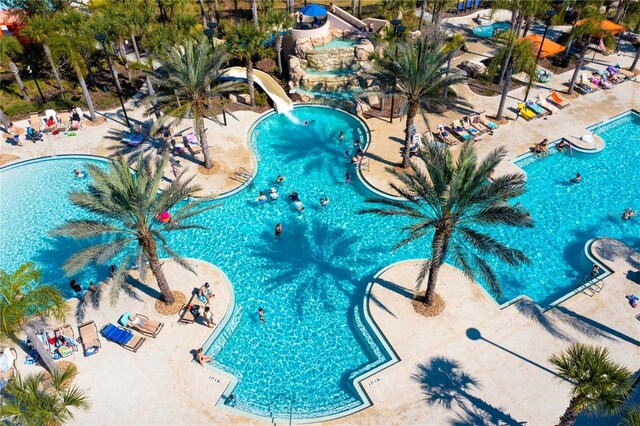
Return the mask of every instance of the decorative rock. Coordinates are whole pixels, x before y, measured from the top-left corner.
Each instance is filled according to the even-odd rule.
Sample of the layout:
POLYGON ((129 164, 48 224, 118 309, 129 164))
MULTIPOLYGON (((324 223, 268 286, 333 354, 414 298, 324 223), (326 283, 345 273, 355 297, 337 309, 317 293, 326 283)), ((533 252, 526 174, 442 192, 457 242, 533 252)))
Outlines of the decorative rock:
POLYGON ((365 39, 360 44, 355 46, 355 57, 357 61, 364 61, 368 60, 370 55, 374 52, 374 46, 370 41, 365 39))
POLYGON ((250 95, 248 94, 238 94, 237 97, 238 102, 243 103, 249 105, 251 104, 250 95))
POLYGON ((411 41, 415 42, 421 36, 421 32, 419 30, 415 30, 417 31, 410 32, 409 36, 411 41))
POLYGON ((333 70, 350 67, 354 62, 354 49, 350 47, 348 48, 340 48, 316 50, 311 51, 306 54, 306 59, 308 62, 308 68, 320 70, 333 70))
POLYGON ((301 59, 296 56, 291 55, 290 57, 289 55, 289 67, 292 71, 293 70, 297 68, 301 68, 301 59))
POLYGON ((228 95, 230 102, 238 102, 238 99, 236 95, 232 93, 228 95))
POLYGON ((465 71, 472 76, 485 74, 488 71, 485 65, 479 62, 470 60, 465 60, 457 66, 465 71))
POLYGON ((306 58, 307 53, 313 50, 313 45, 310 38, 300 39, 296 40, 294 51, 295 55, 296 56, 303 59, 306 58))
POLYGON ((319 37, 313 37, 312 36, 311 41, 314 46, 315 47, 320 46, 326 44, 331 41, 333 37, 330 33, 325 34, 319 37))

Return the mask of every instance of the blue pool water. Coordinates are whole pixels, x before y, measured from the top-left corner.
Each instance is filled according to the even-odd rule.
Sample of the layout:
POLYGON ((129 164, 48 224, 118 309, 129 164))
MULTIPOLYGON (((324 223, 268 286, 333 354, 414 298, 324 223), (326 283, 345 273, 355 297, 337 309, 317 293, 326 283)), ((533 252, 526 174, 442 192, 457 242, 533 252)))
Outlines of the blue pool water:
POLYGON ((336 38, 323 45, 315 47, 314 49, 319 50, 338 48, 346 48, 351 47, 358 43, 358 40, 348 40, 336 38))
MULTIPOLYGON (((315 417, 338 413, 362 404, 352 385, 352 380, 389 359, 364 323, 361 310, 365 287, 371 276, 388 264, 403 259, 429 256, 428 243, 419 242, 390 254, 403 222, 357 213, 371 193, 358 183, 344 150, 351 149, 354 138, 364 141, 367 133, 357 120, 339 111, 316 107, 297 107, 292 114, 299 122, 316 120, 308 126, 296 124, 283 115, 271 114, 257 125, 250 139, 259 156, 259 172, 249 188, 220 202, 221 207, 204 214, 197 221, 208 226, 209 230, 173 235, 169 243, 186 256, 204 259, 218 265, 232 281, 241 313, 230 321, 237 326, 224 345, 217 341, 206 351, 213 355, 218 367, 237 376, 240 382, 233 392, 237 397, 239 409, 260 415, 284 417, 315 417), (268 191, 279 172, 288 177, 280 189, 280 200, 261 206, 254 202, 259 190, 268 191), (300 216, 285 195, 295 188, 307 208, 300 216), (257 307, 264 307, 268 324, 258 323, 257 307), (274 227, 277 222, 283 225, 282 239, 275 240, 274 227), (330 204, 323 209, 318 203, 321 196, 329 196, 330 204), (338 142, 339 130, 345 131, 345 141, 338 142), (345 172, 351 173, 352 183, 345 183, 345 172)), ((582 259, 583 244, 593 236, 617 237, 640 249, 640 227, 638 219, 623 224, 618 218, 624 208, 632 205, 639 209, 640 118, 628 116, 601 132, 608 146, 601 154, 564 156, 557 154, 526 166, 529 192, 519 200, 530 209, 537 226, 530 230, 495 230, 491 232, 524 251, 535 263, 516 270, 497 264, 496 269, 504 287, 505 301, 524 293, 543 305, 574 288, 576 278, 588 272, 590 268, 582 259), (565 183, 578 169, 584 177, 582 184, 571 186, 565 183)), ((66 288, 68 278, 60 279, 59 264, 76 250, 70 243, 43 237, 50 228, 79 213, 64 198, 69 189, 83 187, 87 181, 75 179, 71 171, 86 160, 58 159, 0 171, 2 214, 0 218, 0 268, 11 269, 32 258, 66 288)), ((87 270, 85 276, 106 275, 106 271, 87 270)))
POLYGON ((479 26, 473 28, 473 33, 477 36, 483 38, 488 38, 493 37, 496 29, 500 31, 500 32, 506 30, 510 28, 510 22, 497 22, 491 24, 479 26))

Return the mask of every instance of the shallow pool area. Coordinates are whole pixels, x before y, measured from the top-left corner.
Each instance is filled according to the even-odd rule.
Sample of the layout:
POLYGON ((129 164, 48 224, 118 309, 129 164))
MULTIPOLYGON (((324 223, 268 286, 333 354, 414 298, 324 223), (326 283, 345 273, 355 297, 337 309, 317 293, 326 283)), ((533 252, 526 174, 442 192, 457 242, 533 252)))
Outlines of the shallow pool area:
POLYGON ((510 22, 497 22, 491 24, 478 26, 474 27, 472 31, 477 36, 483 38, 488 38, 492 37, 497 33, 504 31, 510 28, 510 22))
MULTIPOLYGON (((352 381, 392 359, 365 319, 363 305, 367 284, 374 274, 395 261, 430 256, 426 240, 389 252, 400 237, 401 220, 356 214, 373 194, 358 181, 349 157, 355 152, 354 139, 366 146, 369 132, 360 120, 339 110, 314 106, 297 106, 289 117, 268 112, 254 126, 249 140, 259 159, 258 173, 247 188, 232 196, 215 202, 221 206, 195 219, 209 229, 171 234, 170 245, 184 256, 202 259, 222 268, 234 286, 236 310, 225 330, 205 349, 215 359, 215 366, 237 377, 237 409, 257 416, 307 419, 335 415, 364 406, 352 381), (255 200, 260 190, 267 194, 272 186, 281 194, 277 201, 260 204, 255 200), (286 194, 295 189, 306 209, 299 214, 286 194), (264 308, 266 323, 259 322, 257 308, 264 308), (274 237, 275 224, 282 224, 282 237, 274 237), (280 172, 287 178, 281 185, 274 183, 280 172), (321 196, 330 200, 326 208, 320 205, 321 196), (337 139, 341 130, 345 140, 337 139)), ((608 145, 600 154, 556 153, 542 160, 523 159, 517 163, 528 173, 527 193, 517 200, 529 209, 536 225, 533 229, 494 229, 490 233, 528 254, 533 264, 514 269, 492 260, 504 291, 500 304, 525 293, 544 307, 573 289, 591 269, 583 253, 584 243, 596 236, 615 237, 640 250, 640 218, 623 222, 620 217, 626 207, 640 208, 640 116, 629 113, 597 129, 608 145), (576 186, 567 182, 579 170, 584 180, 576 186)), ((100 159, 80 156, 61 156, 0 168, 0 267, 9 271, 32 259, 43 269, 46 281, 58 284, 67 294, 69 278, 63 276, 60 265, 80 247, 76 241, 48 238, 48 231, 68 219, 86 217, 65 198, 70 190, 87 188, 88 180, 76 178, 72 170, 100 159)), ((89 268, 78 278, 85 286, 89 280, 102 280, 107 274, 107 267, 89 268)))
POLYGON ((316 50, 320 50, 340 48, 349 48, 355 46, 360 41, 356 39, 350 39, 334 38, 329 42, 323 45, 317 46, 313 48, 316 50))

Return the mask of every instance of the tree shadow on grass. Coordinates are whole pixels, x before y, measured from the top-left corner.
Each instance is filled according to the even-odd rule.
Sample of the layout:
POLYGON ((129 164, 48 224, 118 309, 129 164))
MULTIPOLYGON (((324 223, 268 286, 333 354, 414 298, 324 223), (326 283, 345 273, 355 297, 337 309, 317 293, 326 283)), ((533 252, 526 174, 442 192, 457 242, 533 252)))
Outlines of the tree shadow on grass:
POLYGON ((418 364, 418 372, 412 375, 412 379, 419 382, 427 404, 432 405, 439 405, 447 409, 461 409, 462 413, 452 420, 451 424, 459 425, 468 424, 496 424, 519 425, 519 422, 501 409, 492 405, 474 394, 480 387, 479 381, 464 371, 458 361, 440 356, 435 356, 426 363, 418 364))

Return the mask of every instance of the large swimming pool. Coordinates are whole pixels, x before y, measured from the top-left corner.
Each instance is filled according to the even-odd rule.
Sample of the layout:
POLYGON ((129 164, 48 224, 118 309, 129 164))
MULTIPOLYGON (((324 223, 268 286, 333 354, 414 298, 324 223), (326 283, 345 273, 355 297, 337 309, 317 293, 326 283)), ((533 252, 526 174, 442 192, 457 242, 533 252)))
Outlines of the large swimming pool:
MULTIPOLYGON (((238 377, 239 383, 233 393, 238 397, 237 409, 264 416, 306 418, 335 414, 363 405, 351 380, 390 359, 364 323, 362 309, 365 288, 372 275, 390 263, 404 259, 429 257, 429 244, 421 241, 390 254, 390 249, 398 240, 401 221, 356 213, 372 194, 358 183, 345 151, 353 152, 353 140, 367 141, 366 131, 359 121, 341 111, 304 105, 292 111, 295 122, 283 115, 269 114, 256 125, 250 139, 259 156, 259 171, 249 188, 220 202, 221 207, 201 215, 199 222, 209 226, 209 230, 173 235, 171 243, 181 254, 215 263, 228 275, 234 286, 239 315, 232 319, 234 333, 225 333, 226 344, 213 343, 209 349, 218 367, 238 377), (279 201, 262 205, 254 201, 259 191, 268 192, 280 172, 286 176, 279 201), (285 195, 295 188, 307 208, 299 215, 285 195), (265 309, 267 324, 259 324, 257 308, 265 309), (276 223, 283 224, 282 238, 273 237, 276 223), (323 209, 318 200, 326 195, 331 202, 323 209), (345 134, 344 142, 337 139, 341 129, 345 134), (344 182, 347 171, 352 177, 351 183, 344 182)), ((581 251, 586 241, 595 236, 617 237, 640 249, 640 219, 622 223, 620 213, 628 206, 639 208, 640 168, 640 118, 632 114, 604 127, 601 134, 608 146, 599 154, 554 155, 526 165, 529 191, 519 200, 530 209, 537 226, 529 230, 493 230, 494 234, 526 252, 534 264, 515 270, 498 264, 496 268, 504 287, 505 301, 525 293, 544 306, 575 287, 577 279, 589 271, 581 251), (580 185, 568 185, 567 179, 579 170, 584 178, 580 185)), ((86 186, 87 180, 74 178, 71 171, 89 160, 76 158, 59 158, 1 170, 0 175, 1 200, 0 231, 0 267, 11 270, 26 260, 35 260, 45 271, 45 277, 67 291, 68 278, 63 277, 58 266, 76 249, 68 242, 45 237, 48 230, 79 213, 65 199, 69 190, 86 186)), ((106 271, 87 270, 81 280, 104 276, 106 271)))

